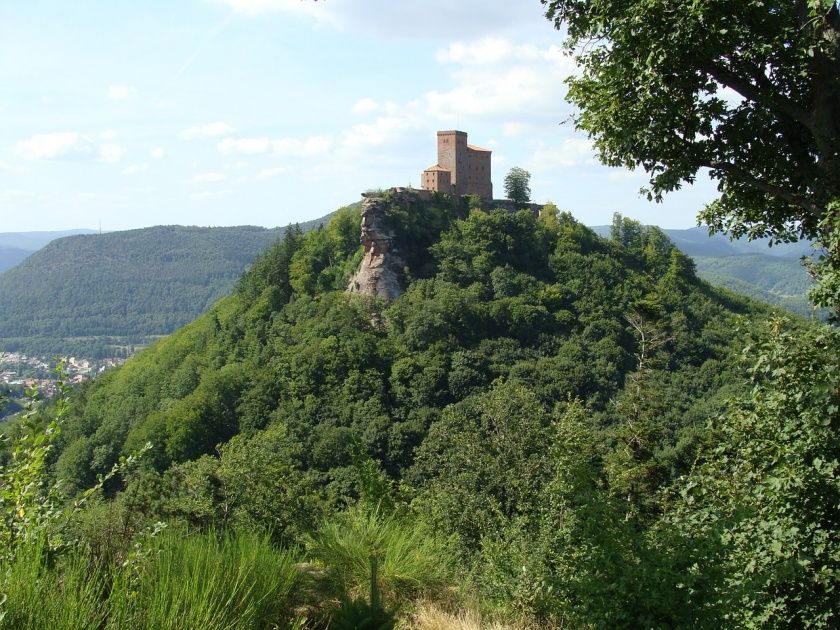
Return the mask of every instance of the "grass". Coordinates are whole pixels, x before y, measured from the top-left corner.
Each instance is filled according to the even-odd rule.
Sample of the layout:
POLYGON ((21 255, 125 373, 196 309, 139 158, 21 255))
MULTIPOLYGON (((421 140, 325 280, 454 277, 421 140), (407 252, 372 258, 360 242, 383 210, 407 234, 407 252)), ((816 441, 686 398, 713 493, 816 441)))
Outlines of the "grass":
POLYGON ((110 601, 113 613, 109 624, 116 628, 128 628, 164 630, 186 628, 217 630, 232 628, 272 628, 284 621, 290 607, 291 595, 298 578, 294 554, 272 547, 267 539, 250 534, 226 535, 220 538, 211 532, 185 537, 172 533, 164 534, 159 551, 135 585, 129 573, 116 580, 110 601))
POLYGON ((0 609, 0 629, 31 630, 123 629, 172 630, 186 628, 209 630, 280 628, 296 626, 292 611, 292 595, 298 579, 295 553, 272 547, 266 538, 241 533, 219 537, 212 533, 184 536, 169 531, 159 539, 159 546, 148 556, 109 573, 92 567, 81 550, 67 554, 51 566, 43 545, 34 544, 22 549, 11 564, 1 568, 0 589, 6 598, 0 609))
POLYGON ((460 610, 455 613, 449 612, 430 602, 421 602, 417 607, 416 611, 398 627, 403 630, 525 630, 529 626, 521 625, 512 625, 488 620, 479 613, 473 610, 460 610))
MULTIPOLYGON (((56 559, 50 556, 43 544, 37 542, 20 548, 13 561, 0 566, 0 630, 107 630, 111 629, 162 630, 197 628, 204 630, 302 628, 306 617, 318 627, 392 627, 400 611, 405 616, 417 599, 440 602, 453 599, 453 561, 445 540, 401 516, 369 509, 353 508, 328 520, 307 540, 310 557, 316 564, 299 563, 298 553, 273 547, 268 538, 241 532, 219 535, 213 532, 186 535, 170 529, 143 542, 140 554, 118 554, 103 562, 82 548, 75 548, 56 559)), ((474 618, 463 616, 464 624, 474 618)), ((419 627, 436 627, 427 622, 419 627)))
POLYGON ((102 577, 97 571, 90 575, 88 563, 81 555, 75 554, 67 556, 50 568, 45 561, 46 555, 44 540, 36 540, 19 548, 13 561, 5 566, 0 566, 0 591, 4 602, 0 606, 0 628, 12 630, 83 630, 100 628, 105 617, 102 602, 104 593, 102 577))

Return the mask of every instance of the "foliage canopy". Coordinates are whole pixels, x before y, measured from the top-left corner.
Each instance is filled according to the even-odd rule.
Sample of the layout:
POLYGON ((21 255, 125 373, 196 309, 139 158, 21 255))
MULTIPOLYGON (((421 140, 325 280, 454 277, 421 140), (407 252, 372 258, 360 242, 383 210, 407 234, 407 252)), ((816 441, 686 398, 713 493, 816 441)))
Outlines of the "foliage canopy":
POLYGON ((718 0, 685 4, 668 0, 543 0, 549 20, 567 29, 566 47, 575 52, 583 74, 570 79, 569 100, 582 109, 575 122, 593 138, 602 160, 609 165, 644 168, 650 175, 649 197, 656 199, 694 179, 701 168, 708 168, 722 195, 703 211, 700 218, 719 230, 786 240, 798 237, 821 237, 833 228, 837 218, 829 216, 829 204, 840 195, 840 15, 835 0, 718 0))
POLYGON ((531 199, 530 178, 530 173, 520 167, 513 166, 509 171, 506 176, 504 181, 505 193, 508 199, 520 204, 528 203, 531 199))

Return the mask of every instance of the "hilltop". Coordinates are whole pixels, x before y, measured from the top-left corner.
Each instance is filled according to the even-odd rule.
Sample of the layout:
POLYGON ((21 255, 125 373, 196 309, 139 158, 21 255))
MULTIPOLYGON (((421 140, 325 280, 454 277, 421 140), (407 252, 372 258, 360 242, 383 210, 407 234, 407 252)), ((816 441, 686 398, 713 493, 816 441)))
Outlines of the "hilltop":
MULTIPOLYGON (((661 334, 663 341, 655 351, 646 348, 657 383, 673 393, 662 419, 682 426, 712 402, 731 350, 733 317, 770 314, 768 307, 715 290, 695 276, 693 264, 657 228, 626 228, 626 242, 603 239, 567 215, 537 219, 532 212, 471 211, 446 197, 401 201, 385 195, 383 221, 391 233, 391 253, 399 252, 406 292, 394 301, 351 296, 346 291, 348 280, 361 262, 358 207, 340 209, 325 228, 300 237, 290 233, 257 260, 229 295, 192 323, 159 342, 86 390, 79 422, 67 431, 68 447, 58 466, 71 479, 88 480, 119 455, 150 439, 155 446, 154 460, 162 468, 203 455, 240 432, 254 433, 280 418, 313 454, 327 434, 354 434, 388 470, 401 477, 412 465, 413 451, 444 407, 481 392, 499 378, 529 385, 546 406, 578 397, 608 424, 616 411, 610 401, 623 397, 628 376, 640 363, 639 335, 661 334), (110 457, 90 459, 91 451, 111 453, 110 457)), ((336 452, 309 464, 330 471, 344 456, 336 452)))
MULTIPOLYGON (((0 249, 11 242, 23 247, 36 248, 52 243, 16 268, 0 276, 0 349, 19 350, 41 355, 76 354, 93 358, 125 353, 190 321, 231 290, 237 276, 261 250, 282 235, 283 229, 268 230, 254 227, 216 228, 160 227, 98 235, 90 231, 64 239, 61 232, 0 234, 0 249)), ((685 230, 663 230, 679 249, 695 259, 698 275, 705 280, 808 317, 814 312, 806 296, 811 280, 798 258, 811 252, 809 243, 784 244, 769 248, 765 242, 732 241, 721 235, 709 236, 705 227, 685 230)), ((326 217, 301 225, 304 232, 326 221, 326 217)), ((597 226, 591 229, 603 236, 609 236, 610 226, 597 226)), ((30 252, 19 250, 18 257, 26 257, 30 252)))

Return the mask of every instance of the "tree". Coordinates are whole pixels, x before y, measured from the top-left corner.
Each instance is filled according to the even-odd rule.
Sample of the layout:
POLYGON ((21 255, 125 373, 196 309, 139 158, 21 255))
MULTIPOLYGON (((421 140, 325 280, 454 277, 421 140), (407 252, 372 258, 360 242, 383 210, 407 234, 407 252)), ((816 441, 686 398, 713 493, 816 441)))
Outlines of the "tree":
POLYGON ((504 184, 507 198, 518 204, 524 204, 529 202, 531 194, 530 185, 530 173, 519 167, 512 167, 506 176, 504 184))
POLYGON ((695 572, 717 576, 717 584, 695 594, 707 600, 701 607, 720 607, 725 615, 723 625, 734 627, 836 627, 840 612, 837 587, 840 570, 840 542, 837 507, 840 500, 840 382, 837 358, 840 353, 840 335, 832 328, 798 329, 783 321, 773 321, 770 332, 759 335, 755 343, 744 350, 753 388, 746 394, 731 401, 728 413, 712 422, 710 451, 701 463, 677 484, 681 494, 669 519, 672 529, 685 539, 675 548, 677 554, 696 549, 695 572))
MULTIPOLYGON (((540 0, 547 7, 546 17, 567 30, 566 48, 574 52, 583 73, 570 79, 569 100, 581 109, 575 125, 593 137, 602 161, 610 166, 643 167, 650 175, 648 197, 659 201, 664 194, 694 181, 700 169, 707 169, 722 195, 703 210, 699 218, 717 230, 730 230, 733 235, 768 236, 780 242, 814 237, 827 246, 831 232, 838 229, 840 180, 840 14, 836 0, 716 0, 699 3, 676 3, 671 0, 540 0)), ((840 245, 828 253, 832 261, 840 255, 840 245)))

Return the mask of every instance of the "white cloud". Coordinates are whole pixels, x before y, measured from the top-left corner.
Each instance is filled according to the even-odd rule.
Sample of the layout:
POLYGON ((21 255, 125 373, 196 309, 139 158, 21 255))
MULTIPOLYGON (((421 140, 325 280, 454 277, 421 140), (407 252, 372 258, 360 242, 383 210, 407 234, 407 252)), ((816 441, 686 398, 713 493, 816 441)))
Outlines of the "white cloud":
POLYGON ((236 132, 235 128, 224 122, 220 121, 216 121, 208 124, 190 127, 180 132, 179 136, 183 139, 190 139, 230 135, 236 132))
POLYGON ((220 153, 224 154, 255 155, 270 153, 280 157, 314 157, 322 155, 328 152, 332 145, 332 141, 324 136, 312 136, 304 139, 290 138, 270 139, 266 137, 256 138, 227 138, 218 143, 217 147, 220 153))
POLYGON ((276 177, 284 173, 286 169, 282 167, 275 167, 261 170, 257 175, 257 179, 268 179, 276 177))
POLYGON ((226 5, 239 15, 256 16, 272 13, 284 13, 310 16, 318 21, 341 29, 371 33, 388 38, 401 38, 412 37, 448 39, 481 34, 500 29, 509 29, 516 26, 531 27, 528 34, 532 34, 534 21, 543 26, 546 33, 552 33, 552 25, 542 17, 543 10, 539 3, 525 3, 512 10, 510 0, 425 0, 421 2, 417 0, 366 0, 362 2, 354 0, 205 0, 212 3, 226 5))
POLYGON ((327 138, 323 136, 314 136, 303 139, 289 138, 283 138, 271 141, 271 145, 274 155, 284 157, 314 157, 322 155, 328 152, 332 146, 332 142, 327 138))
POLYGON ((395 114, 398 110, 397 104, 391 101, 380 103, 373 99, 368 97, 359 100, 355 103, 353 109, 354 113, 362 115, 369 115, 378 113, 395 114))
POLYGON ((546 60, 561 68, 567 75, 580 74, 580 69, 575 62, 574 57, 561 47, 556 45, 552 45, 542 52, 542 57, 546 60))
POLYGON ((134 98, 137 94, 137 89, 132 86, 124 85, 110 85, 107 90, 107 97, 109 100, 120 101, 128 100, 134 98))
POLYGON ((117 135, 117 131, 113 129, 102 130, 99 135, 100 139, 105 140, 113 140, 117 135))
POLYGON ((526 127, 525 123, 517 122, 507 122, 502 125, 502 132, 504 136, 511 137, 521 135, 524 131, 526 127))
POLYGON ((36 134, 26 140, 18 142, 14 147, 16 152, 25 157, 32 159, 87 159, 95 158, 98 152, 95 143, 89 138, 78 132, 60 132, 54 133, 36 134))
POLYGON ((260 138, 238 138, 240 139, 227 138, 218 143, 217 147, 220 153, 227 155, 228 154, 256 155, 268 152, 271 148, 271 141, 265 137, 260 138))
POLYGON ((193 183, 210 183, 217 182, 225 180, 227 176, 223 174, 214 172, 208 172, 206 173, 197 174, 192 177, 190 181, 193 183))
POLYGON ((136 164, 133 164, 125 168, 120 173, 125 176, 132 176, 144 172, 148 171, 149 167, 148 163, 140 163, 136 164))
POLYGON ((379 110, 380 106, 374 99, 368 97, 360 99, 356 102, 353 108, 353 111, 358 114, 369 114, 377 112, 379 110))
POLYGON ((193 193, 189 197, 194 200, 199 200, 206 199, 223 196, 230 195, 234 191, 227 189, 223 190, 215 191, 205 191, 193 193))
POLYGON ((555 85, 551 85, 553 78, 548 77, 537 68, 521 66, 502 71, 480 72, 461 76, 460 85, 447 92, 432 91, 425 95, 428 111, 432 116, 442 119, 460 118, 466 116, 485 116, 518 114, 531 115, 536 111, 543 109, 552 102, 562 101, 562 94, 555 85))
POLYGON ((616 168, 610 170, 608 174, 608 178, 613 181, 640 180, 647 178, 645 171, 643 169, 639 169, 632 171, 625 169, 620 169, 616 168))
POLYGON ((112 143, 100 145, 99 152, 99 160, 105 163, 115 163, 119 161, 125 153, 125 149, 122 146, 112 143))
POLYGON ((508 63, 516 61, 538 59, 541 55, 539 49, 532 44, 515 45, 506 39, 495 37, 487 37, 469 43, 457 42, 452 43, 445 49, 439 50, 436 55, 436 60, 440 63, 451 63, 463 65, 483 65, 504 62, 508 63))
POLYGON ((154 159, 158 160, 163 158, 165 155, 165 150, 161 147, 154 147, 150 152, 150 156, 154 159))
POLYGON ((520 45, 506 38, 492 37, 474 41, 454 43, 436 53, 438 63, 451 67, 450 74, 455 86, 446 91, 430 91, 424 97, 427 114, 442 121, 459 121, 466 117, 491 117, 497 120, 497 124, 509 124, 504 133, 511 136, 517 125, 526 120, 533 121, 540 118, 557 120, 558 109, 569 108, 563 103, 567 89, 564 81, 576 71, 575 62, 556 46, 541 47, 528 43, 520 45))
POLYGON ((569 167, 596 163, 594 148, 589 140, 584 138, 567 138, 559 146, 548 148, 542 145, 535 151, 531 159, 531 169, 536 170, 549 170, 561 167, 569 167))
POLYGON ((355 152, 371 146, 379 146, 399 139, 405 132, 419 127, 420 121, 410 106, 401 116, 386 116, 377 118, 374 122, 354 125, 343 133, 341 145, 342 149, 355 152))
POLYGON ((61 160, 97 160, 104 163, 114 163, 120 161, 126 150, 120 145, 109 143, 99 145, 89 137, 79 132, 58 132, 52 133, 36 134, 27 139, 15 144, 14 149, 18 154, 30 159, 61 160))
POLYGON ((16 201, 24 199, 30 199, 36 197, 35 193, 19 189, 0 189, 0 200, 16 201))

